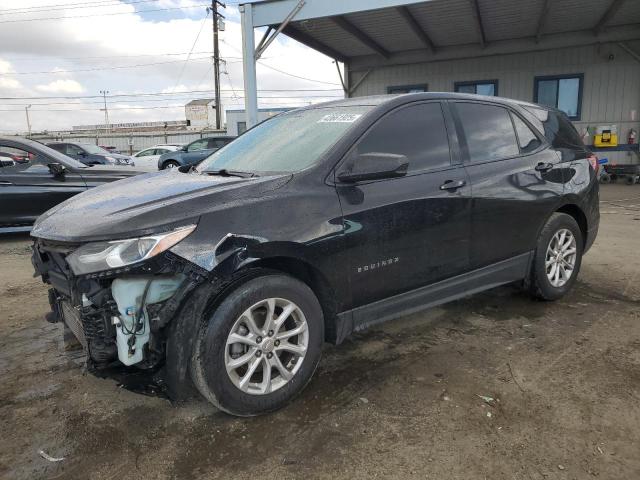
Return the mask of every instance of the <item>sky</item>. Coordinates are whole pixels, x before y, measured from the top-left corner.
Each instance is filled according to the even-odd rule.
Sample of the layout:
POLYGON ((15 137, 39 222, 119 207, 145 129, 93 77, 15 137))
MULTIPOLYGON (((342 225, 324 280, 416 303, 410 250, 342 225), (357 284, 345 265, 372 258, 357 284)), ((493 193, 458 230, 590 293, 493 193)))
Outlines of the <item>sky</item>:
MULTIPOLYGON (((25 106, 30 105, 29 114, 33 132, 70 129, 74 125, 105 123, 101 91, 106 89, 110 123, 175 120, 184 120, 184 105, 192 99, 213 97, 212 35, 212 17, 206 10, 205 0, 0 0, 0 133, 24 133, 27 129, 25 106)), ((259 107, 301 106, 343 96, 338 74, 333 60, 281 34, 262 56, 257 66, 259 107)), ((227 2, 227 8, 219 11, 226 16, 225 31, 220 33, 220 50, 222 59, 221 92, 224 109, 244 108, 241 45, 240 17, 236 2, 227 2)), ((262 29, 256 29, 256 38, 261 39, 262 29)))

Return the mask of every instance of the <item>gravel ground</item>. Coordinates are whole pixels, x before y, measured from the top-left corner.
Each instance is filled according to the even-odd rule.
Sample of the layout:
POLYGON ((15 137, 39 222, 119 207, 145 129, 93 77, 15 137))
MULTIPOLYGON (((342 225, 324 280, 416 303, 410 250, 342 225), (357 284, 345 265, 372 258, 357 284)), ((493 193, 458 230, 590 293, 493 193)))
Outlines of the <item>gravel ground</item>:
POLYGON ((48 309, 45 285, 32 277, 28 236, 0 237, 0 479, 144 478, 213 479, 297 478, 508 479, 640 479, 640 256, 637 252, 640 235, 640 186, 607 185, 602 188, 602 217, 600 235, 584 261, 578 285, 565 299, 554 303, 535 302, 509 286, 401 319, 353 336, 338 348, 327 346, 318 373, 300 398, 281 412, 258 418, 236 420, 199 401, 175 408, 166 400, 134 394, 118 387, 114 381, 94 378, 60 349, 61 326, 44 323, 43 316, 48 309), (65 460, 53 463, 39 456, 40 450, 65 460))

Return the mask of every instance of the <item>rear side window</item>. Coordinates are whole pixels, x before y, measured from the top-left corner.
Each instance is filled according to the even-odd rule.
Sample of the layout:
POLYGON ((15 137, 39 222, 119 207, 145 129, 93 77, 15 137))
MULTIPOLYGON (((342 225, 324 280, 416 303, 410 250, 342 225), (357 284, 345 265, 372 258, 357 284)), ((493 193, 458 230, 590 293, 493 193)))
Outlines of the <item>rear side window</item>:
POLYGON ((50 144, 49 147, 61 153, 65 153, 66 151, 66 145, 64 144, 50 144))
POLYGON ((514 129, 508 112, 505 108, 492 105, 473 103, 456 103, 455 107, 457 111, 463 138, 466 142, 470 163, 478 163, 502 159, 516 156, 520 153, 514 129))
POLYGON ((450 166, 450 154, 447 133, 440 103, 435 102, 410 105, 396 110, 385 116, 368 131, 359 142, 354 152, 356 155, 367 153, 387 153, 405 155, 409 161, 408 172, 414 172, 450 166))
POLYGON ((541 108, 526 106, 525 109, 533 115, 539 122, 545 137, 554 148, 565 148, 586 150, 582 138, 564 112, 546 110, 541 108))
POLYGON ((525 122, 516 115, 512 113, 512 116, 518 139, 519 146, 522 153, 528 153, 537 149, 541 143, 537 136, 525 122))

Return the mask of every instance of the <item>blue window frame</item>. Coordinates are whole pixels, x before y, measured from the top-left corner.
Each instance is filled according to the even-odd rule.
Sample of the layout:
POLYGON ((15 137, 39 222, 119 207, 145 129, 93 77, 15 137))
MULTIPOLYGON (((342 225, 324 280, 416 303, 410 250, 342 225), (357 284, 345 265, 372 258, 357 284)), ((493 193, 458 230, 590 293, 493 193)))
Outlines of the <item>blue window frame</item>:
POLYGON ((428 84, 416 84, 414 85, 405 85, 391 86, 387 87, 387 94, 396 94, 415 93, 428 92, 428 84))
POLYGON ((542 76, 535 77, 534 84, 534 102, 556 108, 566 113, 571 120, 579 120, 581 115, 581 108, 584 76, 581 74, 570 74, 568 75, 542 76))
POLYGON ((460 93, 465 93, 492 96, 498 96, 498 80, 484 80, 474 81, 454 82, 454 91, 460 93))

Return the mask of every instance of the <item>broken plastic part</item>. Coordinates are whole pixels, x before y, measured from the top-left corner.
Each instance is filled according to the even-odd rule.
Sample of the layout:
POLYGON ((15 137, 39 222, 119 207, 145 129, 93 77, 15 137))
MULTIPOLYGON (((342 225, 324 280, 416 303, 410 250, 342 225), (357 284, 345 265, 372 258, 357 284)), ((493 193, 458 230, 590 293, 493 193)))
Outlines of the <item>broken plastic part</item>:
POLYGON ((112 295, 117 305, 119 313, 119 322, 116 326, 116 341, 119 360, 125 365, 133 365, 143 360, 144 345, 148 343, 150 332, 149 318, 146 309, 147 304, 157 303, 166 300, 172 296, 186 277, 180 273, 172 276, 155 276, 151 275, 124 277, 115 279, 111 286, 112 295))

